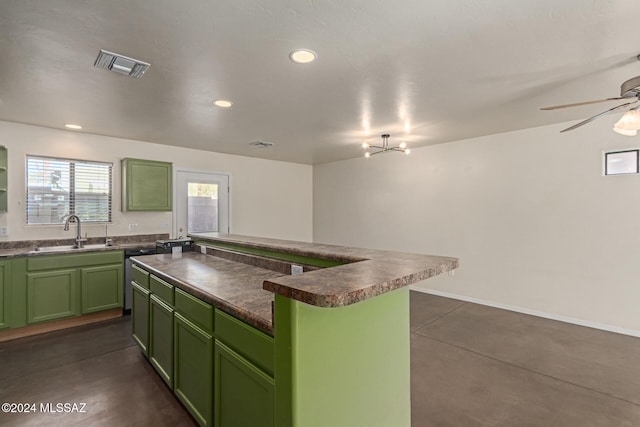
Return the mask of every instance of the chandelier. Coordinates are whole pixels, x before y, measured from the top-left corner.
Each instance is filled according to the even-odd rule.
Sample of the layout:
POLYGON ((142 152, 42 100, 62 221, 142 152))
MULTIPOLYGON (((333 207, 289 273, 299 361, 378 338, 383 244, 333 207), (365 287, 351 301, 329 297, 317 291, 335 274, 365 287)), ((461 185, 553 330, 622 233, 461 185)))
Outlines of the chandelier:
POLYGON ((366 150, 364 156, 368 158, 373 155, 392 151, 396 151, 401 152, 408 155, 411 151, 407 146, 406 142, 402 141, 399 145, 390 147, 388 141, 391 134, 381 134, 382 141, 382 145, 371 145, 367 142, 363 142, 362 147, 366 150), (376 151, 370 151, 370 149, 378 150, 376 151))

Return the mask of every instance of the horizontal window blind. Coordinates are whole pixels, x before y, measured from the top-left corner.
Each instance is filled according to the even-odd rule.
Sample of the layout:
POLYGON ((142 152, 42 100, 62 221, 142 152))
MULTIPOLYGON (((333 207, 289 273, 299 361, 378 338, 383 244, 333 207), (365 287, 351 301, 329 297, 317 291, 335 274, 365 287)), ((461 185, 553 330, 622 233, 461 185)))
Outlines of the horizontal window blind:
POLYGON ((27 156, 26 173, 26 216, 27 224, 63 224, 69 214, 76 214, 82 222, 110 222, 112 209, 112 164, 96 162, 55 158, 27 156))

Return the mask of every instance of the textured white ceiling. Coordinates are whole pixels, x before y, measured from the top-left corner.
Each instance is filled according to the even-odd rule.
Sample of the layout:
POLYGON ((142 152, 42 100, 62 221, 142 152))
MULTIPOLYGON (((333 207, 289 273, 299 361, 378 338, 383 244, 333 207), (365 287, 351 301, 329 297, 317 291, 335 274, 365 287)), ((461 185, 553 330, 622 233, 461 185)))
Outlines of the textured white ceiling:
MULTIPOLYGON (((413 147, 585 118, 617 104, 601 104, 556 111, 538 111, 541 106, 618 96, 620 82, 640 74, 640 40, 634 29, 636 16, 640 16, 640 2, 633 0, 489 0, 325 0, 257 1, 241 0, 3 0, 0 4, 0 119, 61 129, 65 123, 82 123, 84 132, 278 160, 314 164, 360 156, 362 140, 378 143, 380 133, 390 133, 392 145, 405 138, 413 147), (101 48, 149 62, 151 66, 142 79, 132 79, 92 66, 101 48), (287 58, 290 51, 301 46, 318 52, 318 61, 305 65, 294 64, 287 58), (272 149, 260 149, 248 145, 259 138, 277 144, 272 149), (233 107, 225 110, 212 106, 213 99, 231 99, 233 107)), ((587 125, 573 132, 589 132, 587 125)))

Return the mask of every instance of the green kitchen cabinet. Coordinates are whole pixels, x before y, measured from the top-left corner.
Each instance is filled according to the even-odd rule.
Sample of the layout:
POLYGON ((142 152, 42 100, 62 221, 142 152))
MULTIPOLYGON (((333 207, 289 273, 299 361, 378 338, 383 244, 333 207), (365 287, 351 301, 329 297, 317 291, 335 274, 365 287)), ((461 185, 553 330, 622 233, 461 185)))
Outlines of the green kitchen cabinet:
POLYGON ((81 285, 82 305, 81 310, 82 314, 86 314, 115 308, 119 308, 123 306, 123 263, 107 265, 81 268, 81 285))
POLYGON ((118 249, 103 251, 79 251, 71 253, 47 254, 30 254, 0 261, 0 330, 22 328, 30 325, 44 323, 122 307, 123 303, 123 282, 124 252, 118 249))
POLYGON ((77 285, 76 280, 77 274, 75 269, 61 269, 59 270, 31 273, 27 273, 27 323, 31 324, 79 315, 77 285))
POLYGON ((217 427, 250 427, 255 426, 270 427, 274 426, 274 380, 268 375, 217 339, 214 348, 214 363, 215 369, 214 410, 217 427))
POLYGON ((273 378, 275 350, 273 338, 223 311, 216 309, 214 318, 215 328, 214 365, 214 412, 218 427, 263 426, 274 426, 274 382, 273 378))
POLYGON ((156 294, 151 293, 150 297, 149 312, 149 342, 148 355, 151 363, 164 381, 173 389, 173 324, 174 312, 173 307, 169 305, 161 299, 156 294))
POLYGON ((8 204, 8 155, 7 148, 3 146, 0 146, 0 212, 7 212, 8 204))
POLYGON ((215 309, 215 337, 251 363, 255 365, 261 370, 273 377, 274 371, 275 347, 274 338, 221 310, 215 309))
POLYGON ((144 355, 148 357, 149 339, 149 315, 150 293, 148 289, 144 288, 134 281, 131 283, 132 287, 132 336, 134 340, 140 347, 144 355))
POLYGON ((177 396, 196 420, 200 426, 213 426, 213 346, 214 340, 212 334, 201 328, 177 312, 174 318, 174 390, 177 396))
POLYGON ((274 426, 275 400, 274 370, 275 364, 275 343, 274 338, 202 300, 133 264, 133 336, 158 373, 201 426, 232 427, 274 426), (140 286, 138 282, 146 283, 146 287, 140 286))
POLYGON ((129 158, 124 158, 121 163, 122 177, 122 211, 172 211, 172 163, 129 158))
POLYGON ((22 266, 17 270, 24 271, 26 278, 26 286, 23 291, 19 281, 14 282, 13 292, 24 292, 24 297, 13 295, 13 301, 26 300, 26 319, 13 319, 15 325, 31 324, 77 316, 104 310, 122 307, 123 273, 123 250, 115 250, 67 254, 32 256, 20 261, 14 258, 15 266, 22 266))
POLYGON ((2 301, 0 301, 0 330, 11 327, 12 290, 11 283, 11 261, 5 260, 0 262, 0 296, 2 297, 2 301))
POLYGON ((147 271, 134 264, 131 265, 132 280, 139 286, 145 289, 150 289, 149 281, 150 275, 147 271))

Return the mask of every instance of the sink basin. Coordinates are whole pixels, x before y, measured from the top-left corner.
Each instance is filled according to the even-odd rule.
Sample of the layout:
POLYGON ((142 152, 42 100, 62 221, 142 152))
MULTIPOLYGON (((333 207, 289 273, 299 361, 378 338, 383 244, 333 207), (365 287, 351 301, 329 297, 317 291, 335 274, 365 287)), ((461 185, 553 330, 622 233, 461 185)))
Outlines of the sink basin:
POLYGON ((77 249, 74 245, 62 245, 60 246, 40 247, 36 247, 35 251, 38 252, 54 252, 67 251, 77 249))
POLYGON ((59 252, 70 251, 94 249, 99 249, 108 247, 104 244, 88 244, 90 245, 85 245, 81 248, 78 248, 74 245, 45 246, 35 248, 35 252, 59 252))
POLYGON ((112 247, 113 246, 108 246, 103 243, 101 244, 91 244, 85 245, 81 248, 84 249, 99 249, 108 247, 112 247))

